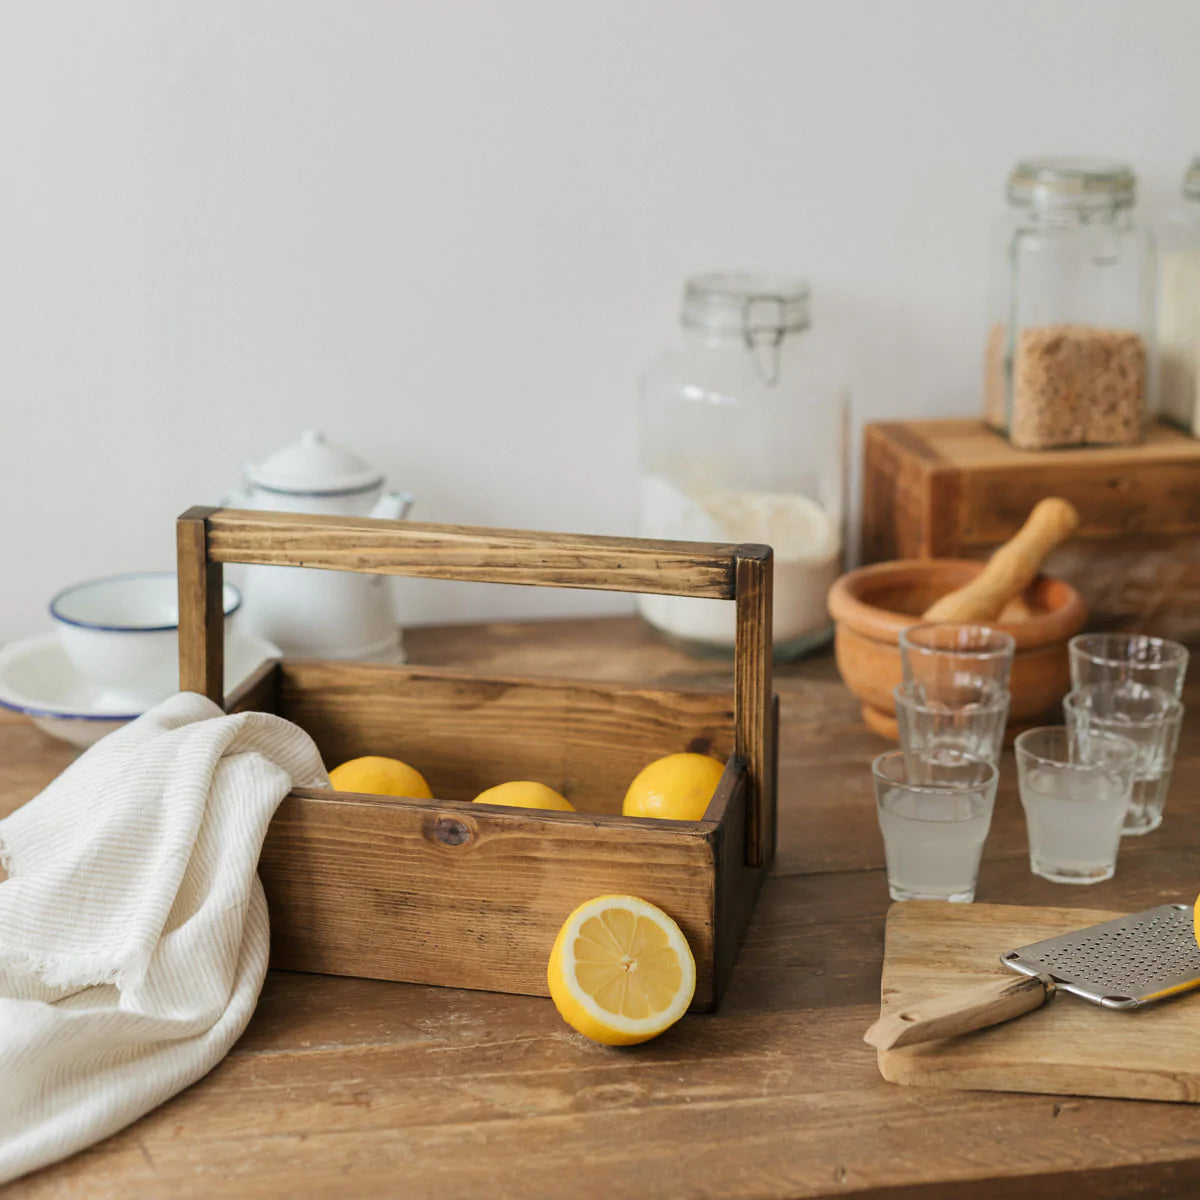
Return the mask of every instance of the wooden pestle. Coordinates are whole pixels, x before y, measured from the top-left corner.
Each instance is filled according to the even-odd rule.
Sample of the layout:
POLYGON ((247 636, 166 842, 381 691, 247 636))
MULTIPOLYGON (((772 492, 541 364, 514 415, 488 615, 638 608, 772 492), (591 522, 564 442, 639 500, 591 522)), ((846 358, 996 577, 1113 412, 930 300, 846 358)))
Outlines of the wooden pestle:
POLYGON ((1020 595, 1036 576, 1044 559, 1053 549, 1070 536, 1079 523, 1079 514, 1070 501, 1052 496, 1042 500, 1034 507, 1022 528, 1006 543, 996 550, 981 573, 969 583, 942 597, 926 610, 921 618, 925 621, 940 622, 992 621, 999 617, 1009 601, 1020 595))

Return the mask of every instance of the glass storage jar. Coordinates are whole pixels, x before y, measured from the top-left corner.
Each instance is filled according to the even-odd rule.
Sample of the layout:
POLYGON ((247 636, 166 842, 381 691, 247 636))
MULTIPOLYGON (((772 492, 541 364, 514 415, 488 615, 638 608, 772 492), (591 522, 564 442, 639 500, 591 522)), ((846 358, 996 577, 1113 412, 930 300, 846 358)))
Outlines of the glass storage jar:
POLYGON ((1152 235, 1133 221, 1136 181, 1131 168, 1119 163, 1063 158, 1020 161, 1007 179, 1009 212, 1000 224, 994 248, 990 326, 985 353, 985 420, 1020 448, 1031 449, 1093 444, 1129 444, 1141 440, 1148 414, 1149 381, 1152 377, 1154 264, 1152 235))
MULTIPOLYGON (((801 282, 730 273, 695 276, 684 285, 682 344, 658 358, 642 376, 640 402, 640 530, 643 536, 686 540, 766 543, 774 548, 773 634, 776 659, 794 658, 825 642, 831 631, 825 594, 843 569, 847 392, 835 359, 811 328, 808 287, 801 282)), ((734 605, 721 600, 645 595, 638 598, 639 613, 653 626, 695 653, 731 653, 735 636, 734 605)))
POLYGON ((1182 205, 1172 213, 1161 234, 1158 273, 1158 366, 1159 376, 1158 405, 1160 415, 1192 433, 1200 434, 1200 160, 1199 156, 1193 159, 1184 177, 1182 205))

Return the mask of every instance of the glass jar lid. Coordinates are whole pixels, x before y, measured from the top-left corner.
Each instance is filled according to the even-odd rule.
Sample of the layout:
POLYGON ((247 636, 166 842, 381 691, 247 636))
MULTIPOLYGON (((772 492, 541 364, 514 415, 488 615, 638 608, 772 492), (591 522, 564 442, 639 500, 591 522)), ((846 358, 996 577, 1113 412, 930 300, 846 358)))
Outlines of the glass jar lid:
POLYGON ((1190 200, 1200 200, 1200 155, 1193 158, 1184 176, 1183 189, 1183 196, 1190 200))
POLYGON ((780 340, 784 334, 807 329, 810 324, 809 307, 810 289, 804 281, 740 272, 714 272, 694 276, 686 280, 682 313, 683 327, 718 335, 730 335, 743 338, 749 346, 761 340, 780 340))
POLYGON ((1007 184, 1007 196, 1010 203, 1021 207, 1086 209, 1091 208, 1125 208, 1133 205, 1136 193, 1136 177, 1132 169, 1121 162, 1065 157, 1027 159, 1018 163, 1010 173, 1007 184))

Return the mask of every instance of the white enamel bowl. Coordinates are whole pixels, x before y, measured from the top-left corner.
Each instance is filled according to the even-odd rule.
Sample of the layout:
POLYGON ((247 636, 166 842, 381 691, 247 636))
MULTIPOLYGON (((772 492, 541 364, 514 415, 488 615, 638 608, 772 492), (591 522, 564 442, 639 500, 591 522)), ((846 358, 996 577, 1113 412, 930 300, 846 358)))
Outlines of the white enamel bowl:
MULTIPOLYGON (((178 691, 178 605, 176 575, 170 571, 116 576, 76 584, 61 591, 50 601, 50 611, 56 622, 63 650, 79 675, 119 697, 118 705, 129 711, 141 711, 178 691)), ((223 596, 226 639, 230 631, 230 619, 242 601, 236 587, 226 584, 223 596)))
MULTIPOLYGON (((5 645, 0 651, 0 706, 29 716, 44 732, 83 748, 140 714, 142 707, 130 707, 121 696, 98 686, 79 674, 65 652, 59 632, 51 631, 5 645)), ((225 692, 230 693, 265 660, 280 657, 280 649, 269 641, 235 631, 225 641, 225 692)))

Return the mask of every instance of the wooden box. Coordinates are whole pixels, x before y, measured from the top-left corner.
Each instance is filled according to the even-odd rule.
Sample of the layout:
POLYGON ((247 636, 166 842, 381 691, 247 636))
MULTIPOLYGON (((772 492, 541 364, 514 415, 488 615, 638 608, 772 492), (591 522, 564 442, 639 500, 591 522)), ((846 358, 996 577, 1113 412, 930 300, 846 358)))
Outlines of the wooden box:
POLYGON ((1076 536, 1047 559, 1046 572, 1069 581, 1080 591, 1090 610, 1088 628, 1137 630, 1188 641, 1200 641, 1200 441, 1163 425, 1155 426, 1140 446, 1029 451, 1017 450, 978 420, 941 420, 871 424, 864 429, 863 555, 866 562, 915 557, 982 558, 1016 532, 1038 499, 1057 494, 1074 502, 1082 518, 1076 536))
POLYGON ((270 827, 259 865, 271 912, 273 965, 289 969, 544 995, 548 954, 561 923, 579 903, 604 893, 630 893, 657 904, 678 921, 697 960, 696 1010, 716 1007, 774 850, 776 705, 771 694, 771 548, 662 542, 198 508, 179 518, 180 682, 233 710, 274 711, 310 732, 328 765, 364 754, 393 755, 419 767, 439 797, 431 801, 298 789, 286 796, 270 827), (572 681, 481 677, 460 671, 339 661, 278 660, 268 663, 226 702, 222 696, 221 580, 223 563, 290 565, 375 573, 726 598, 737 602, 733 692, 626 687, 572 681), (655 757, 683 750, 708 751, 727 760, 723 777, 701 821, 624 818, 623 793, 637 771, 655 757), (469 803, 483 788, 510 779, 538 779, 568 796, 578 813, 527 810, 469 803))

